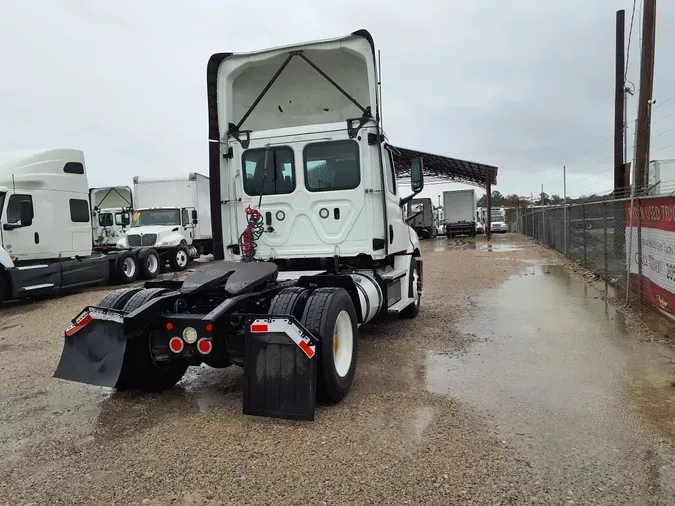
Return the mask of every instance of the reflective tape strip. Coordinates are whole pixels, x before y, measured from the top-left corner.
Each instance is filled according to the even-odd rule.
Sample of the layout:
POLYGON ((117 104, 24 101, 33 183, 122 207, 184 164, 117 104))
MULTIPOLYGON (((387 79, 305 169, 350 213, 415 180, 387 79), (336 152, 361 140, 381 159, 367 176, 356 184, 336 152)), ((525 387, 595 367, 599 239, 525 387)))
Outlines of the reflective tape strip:
POLYGON ((316 346, 312 344, 310 338, 304 334, 298 326, 286 319, 277 318, 273 318, 268 320, 255 320, 251 325, 251 333, 284 333, 293 340, 309 359, 313 358, 316 352, 316 346))
POLYGON ((124 320, 122 315, 114 313, 110 313, 103 310, 96 309, 84 310, 65 331, 66 336, 72 336, 94 320, 112 321, 118 323, 123 323, 124 320))

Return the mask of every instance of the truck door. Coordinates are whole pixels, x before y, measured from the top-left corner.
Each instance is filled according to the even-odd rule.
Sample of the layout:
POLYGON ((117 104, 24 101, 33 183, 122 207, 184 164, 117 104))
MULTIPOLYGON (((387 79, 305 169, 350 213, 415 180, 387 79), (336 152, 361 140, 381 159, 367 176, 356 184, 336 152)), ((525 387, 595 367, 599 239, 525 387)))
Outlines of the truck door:
POLYGON ((262 216, 262 234, 257 243, 257 258, 280 257, 312 257, 353 256, 367 250, 369 222, 365 215, 365 197, 359 145, 357 141, 344 139, 332 141, 323 140, 290 146, 281 146, 254 148, 244 152, 242 162, 242 183, 245 196, 242 200, 241 216, 238 227, 243 231, 246 226, 245 210, 249 205, 253 208, 259 208, 262 216))
POLYGON ((196 225, 192 223, 192 219, 193 211, 196 212, 195 208, 192 207, 188 208, 183 208, 181 211, 182 233, 190 245, 194 239, 196 225))
POLYGON ((386 144, 383 148, 383 156, 385 175, 385 179, 387 182, 386 199, 388 224, 387 225, 387 233, 388 253, 391 254, 407 250, 410 245, 409 234, 409 228, 404 219, 402 207, 399 205, 400 199, 398 192, 393 154, 386 144))
POLYGON ((42 248, 40 244, 41 239, 47 239, 40 236, 40 223, 44 222, 45 217, 40 215, 40 213, 35 214, 32 195, 28 194, 7 192, 5 208, 1 215, 3 227, 3 239, 4 247, 11 257, 16 257, 16 260, 27 260, 39 258, 42 248), (20 218, 20 207, 22 201, 28 201, 33 211, 33 222, 28 226, 22 226, 20 218))

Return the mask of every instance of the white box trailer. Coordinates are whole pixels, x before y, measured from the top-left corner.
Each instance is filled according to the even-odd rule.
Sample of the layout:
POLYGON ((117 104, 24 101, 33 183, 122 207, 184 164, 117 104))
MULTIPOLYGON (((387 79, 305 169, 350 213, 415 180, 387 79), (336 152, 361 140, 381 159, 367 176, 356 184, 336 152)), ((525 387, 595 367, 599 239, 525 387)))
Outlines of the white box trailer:
POLYGON ((455 235, 464 234, 472 236, 476 236, 476 221, 477 203, 476 194, 473 189, 468 189, 464 190, 460 190, 444 191, 443 198, 446 236, 451 237, 455 235))
POLYGON ((135 208, 130 230, 127 235, 127 245, 132 246, 154 246, 159 247, 181 243, 189 247, 191 256, 212 253, 212 234, 210 201, 209 178, 198 173, 192 173, 181 177, 153 178, 133 177, 135 208))

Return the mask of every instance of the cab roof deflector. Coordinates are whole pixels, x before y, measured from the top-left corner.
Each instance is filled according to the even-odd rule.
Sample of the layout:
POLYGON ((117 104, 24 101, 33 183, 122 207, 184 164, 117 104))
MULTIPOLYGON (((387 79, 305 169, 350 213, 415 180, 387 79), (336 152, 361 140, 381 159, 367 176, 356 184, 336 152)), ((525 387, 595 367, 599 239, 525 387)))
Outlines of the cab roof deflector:
POLYGON ((365 123, 373 118, 370 106, 363 106, 351 95, 305 55, 302 50, 296 50, 290 52, 288 56, 257 97, 237 124, 231 123, 228 124, 228 134, 238 140, 243 148, 247 150, 250 140, 250 130, 240 130, 243 124, 263 98, 293 58, 298 56, 314 69, 362 112, 362 116, 359 118, 347 119, 347 126, 349 137, 354 138, 360 129, 365 123), (355 127, 354 125, 355 121, 359 124, 355 127))

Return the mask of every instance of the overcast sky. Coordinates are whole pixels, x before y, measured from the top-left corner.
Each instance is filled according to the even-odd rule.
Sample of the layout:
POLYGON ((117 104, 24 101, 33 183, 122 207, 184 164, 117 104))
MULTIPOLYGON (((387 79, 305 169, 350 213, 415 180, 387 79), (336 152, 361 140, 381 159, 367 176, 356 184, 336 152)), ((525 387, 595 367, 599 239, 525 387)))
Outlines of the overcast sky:
MULTIPOLYGON (((611 190, 614 71, 615 10, 625 7, 629 24, 633 0, 589 0, 353 1, 327 2, 259 0, 236 2, 201 0, 174 3, 157 0, 117 0, 113 3, 82 0, 0 1, 0 69, 0 151, 49 147, 74 147, 85 151, 91 186, 131 184, 133 175, 181 174, 194 171, 208 174, 205 74, 207 60, 213 52, 247 51, 302 41, 341 36, 363 27, 369 30, 382 54, 384 127, 391 141, 397 145, 499 166, 497 191, 527 195, 541 191, 562 194, 562 165, 568 165, 568 195, 575 196, 611 190)), ((675 140, 675 108, 675 83, 675 66, 668 63, 666 51, 675 47, 675 2, 659 1, 658 6, 655 99, 652 158, 675 158, 675 140)), ((629 77, 638 86, 640 16, 637 12, 630 58, 629 77)), ((447 187, 429 185, 423 194, 434 197, 447 187)), ((629 102, 629 123, 636 117, 636 99, 629 102)))

